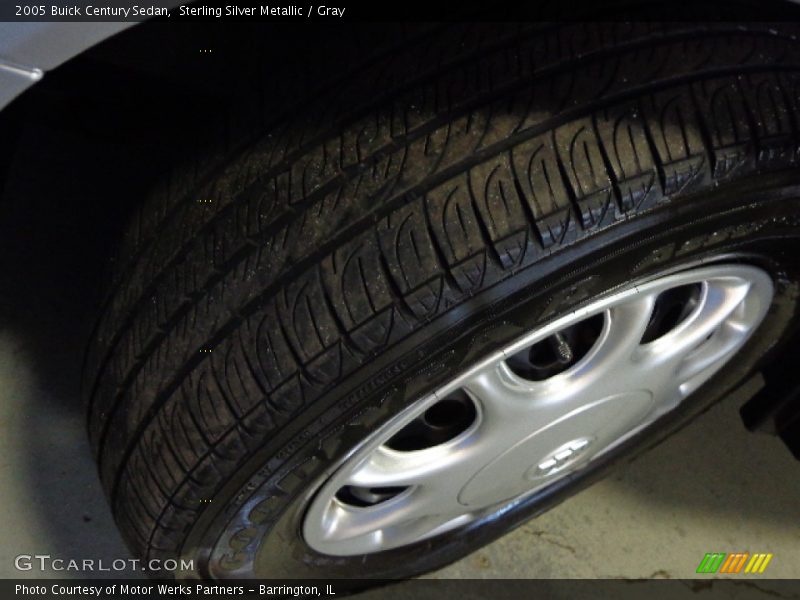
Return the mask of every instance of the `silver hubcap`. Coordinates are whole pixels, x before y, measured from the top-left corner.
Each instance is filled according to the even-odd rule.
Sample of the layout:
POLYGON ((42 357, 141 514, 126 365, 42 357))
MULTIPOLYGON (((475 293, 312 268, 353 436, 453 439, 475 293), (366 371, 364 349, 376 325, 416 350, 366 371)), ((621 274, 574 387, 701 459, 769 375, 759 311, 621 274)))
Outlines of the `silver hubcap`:
POLYGON ((489 515, 579 470, 669 412, 731 359, 764 317, 774 295, 771 279, 762 269, 741 265, 719 265, 697 268, 648 281, 595 302, 529 334, 491 356, 429 396, 419 400, 365 440, 320 486, 306 514, 302 530, 308 544, 321 553, 340 556, 367 554, 414 543, 489 515))

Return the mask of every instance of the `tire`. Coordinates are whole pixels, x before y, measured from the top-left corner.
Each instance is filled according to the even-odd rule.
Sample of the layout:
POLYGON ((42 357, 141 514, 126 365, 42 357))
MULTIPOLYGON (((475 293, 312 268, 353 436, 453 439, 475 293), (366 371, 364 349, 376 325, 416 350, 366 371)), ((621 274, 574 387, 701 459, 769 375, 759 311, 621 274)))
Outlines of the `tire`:
POLYGON ((407 577, 434 569, 471 552, 600 477, 614 462, 651 445, 702 411, 773 357, 795 324, 800 273, 800 199, 797 174, 800 43, 786 26, 714 24, 624 25, 574 23, 556 27, 455 25, 426 32, 418 43, 376 57, 311 106, 310 116, 258 133, 258 139, 184 194, 178 186, 147 201, 125 241, 118 272, 88 351, 86 375, 90 438, 117 523, 132 550, 141 558, 194 558, 197 577, 407 577), (357 555, 324 554, 309 546, 303 534, 303 517, 323 482, 361 443, 419 400, 515 340, 614 293, 697 265, 756 265, 775 285, 769 308, 757 331, 710 380, 673 410, 597 460, 502 511, 408 545, 357 555))

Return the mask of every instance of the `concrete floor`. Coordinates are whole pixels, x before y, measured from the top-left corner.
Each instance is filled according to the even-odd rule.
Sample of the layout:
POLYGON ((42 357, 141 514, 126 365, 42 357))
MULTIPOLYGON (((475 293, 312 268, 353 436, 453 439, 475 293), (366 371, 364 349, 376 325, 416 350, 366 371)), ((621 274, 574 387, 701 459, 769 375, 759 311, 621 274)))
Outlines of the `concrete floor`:
MULTIPOLYGON (((62 137, 51 141, 51 129, 41 127, 21 149, 13 174, 0 199, 0 380, 0 578, 43 576, 39 573, 15 571, 13 558, 20 554, 49 554, 55 557, 103 558, 107 561, 129 555, 117 533, 95 475, 84 432, 84 410, 77 391, 89 299, 86 292, 97 278, 85 268, 106 250, 95 248, 85 230, 90 213, 108 215, 86 199, 107 200, 102 194, 112 183, 98 180, 95 191, 74 185, 64 161, 75 151, 75 141, 62 137), (30 173, 18 166, 48 160, 47 167, 30 173)), ((695 576, 695 569, 706 552, 770 552, 775 554, 767 573, 770 578, 800 578, 800 465, 776 439, 745 433, 736 413, 742 398, 729 398, 660 446, 615 471, 614 475, 490 546, 437 573, 435 578, 686 578, 695 576)), ((113 180, 119 156, 97 152, 97 172, 113 180)))

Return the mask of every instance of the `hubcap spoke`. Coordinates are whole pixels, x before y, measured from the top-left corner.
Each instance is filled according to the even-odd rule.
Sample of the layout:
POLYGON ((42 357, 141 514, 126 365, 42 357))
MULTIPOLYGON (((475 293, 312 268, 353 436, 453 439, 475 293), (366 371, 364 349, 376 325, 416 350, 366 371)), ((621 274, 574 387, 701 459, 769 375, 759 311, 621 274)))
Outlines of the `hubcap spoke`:
POLYGON ((641 343, 642 338, 652 317, 658 293, 637 293, 630 301, 620 305, 612 307, 608 310, 607 336, 603 339, 600 348, 604 353, 603 359, 608 363, 616 364, 620 361, 626 363, 632 360, 641 343))
POLYGON ((530 419, 532 406, 544 401, 546 396, 545 386, 538 386, 532 382, 527 382, 514 375, 505 360, 500 360, 476 373, 464 383, 464 387, 479 404, 484 429, 514 428, 521 419, 530 419))
POLYGON ((637 388, 639 383, 643 380, 647 366, 642 364, 637 355, 641 347, 640 343, 653 313, 657 293, 633 293, 628 302, 609 308, 606 312, 606 322, 604 330, 593 355, 581 371, 573 374, 575 380, 582 381, 593 397, 603 397, 637 388))
POLYGON ((440 451, 436 448, 431 450, 414 452, 396 452, 382 446, 370 455, 367 460, 352 473, 346 480, 348 485, 369 488, 390 487, 420 485, 431 481, 458 463, 460 458, 456 453, 440 451))
POLYGON ((674 408, 732 358, 764 318, 774 291, 768 274, 750 266, 717 265, 656 278, 594 302, 524 336, 418 402, 380 428, 319 487, 305 515, 303 530, 307 542, 319 552, 341 556, 365 554, 414 543, 500 511, 509 503, 529 495, 582 468, 634 435, 674 408))
POLYGON ((706 283, 699 305, 689 317, 671 332, 650 344, 648 350, 649 357, 664 361, 671 361, 684 358, 723 325, 735 310, 740 307, 747 294, 750 285, 745 282, 734 282, 723 280, 706 283))

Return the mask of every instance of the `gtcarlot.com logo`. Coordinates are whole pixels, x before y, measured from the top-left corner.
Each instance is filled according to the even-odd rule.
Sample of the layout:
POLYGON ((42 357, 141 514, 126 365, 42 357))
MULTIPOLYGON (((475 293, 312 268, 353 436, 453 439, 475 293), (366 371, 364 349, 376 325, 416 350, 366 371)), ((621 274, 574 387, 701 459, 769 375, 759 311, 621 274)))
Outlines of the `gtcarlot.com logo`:
POLYGON ((193 560, 178 559, 153 559, 146 561, 134 558, 109 560, 97 559, 74 559, 54 558, 50 555, 29 555, 23 554, 15 557, 14 565, 18 571, 29 571, 37 569, 43 571, 98 572, 141 571, 160 572, 190 571, 194 569, 193 560))

